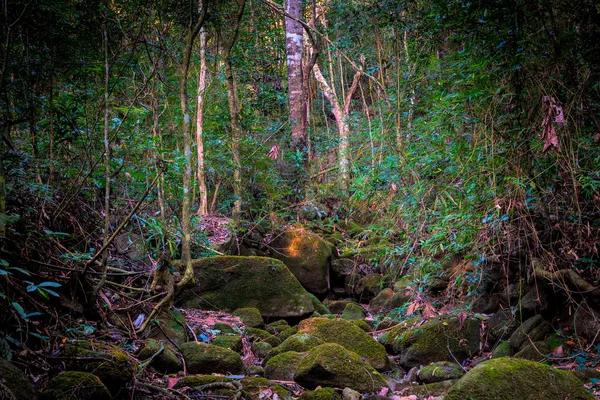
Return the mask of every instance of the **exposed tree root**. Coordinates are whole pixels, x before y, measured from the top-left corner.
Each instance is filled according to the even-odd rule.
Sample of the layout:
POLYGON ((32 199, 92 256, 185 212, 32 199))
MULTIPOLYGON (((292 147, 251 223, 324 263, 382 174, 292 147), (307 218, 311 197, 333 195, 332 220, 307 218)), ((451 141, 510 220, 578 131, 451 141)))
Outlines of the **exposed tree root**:
POLYGON ((533 264, 534 276, 548 280, 556 284, 564 290, 570 293, 584 294, 594 296, 600 296, 600 288, 592 285, 584 279, 576 272, 570 269, 563 269, 552 272, 543 268, 541 261, 536 259, 532 262, 533 264))

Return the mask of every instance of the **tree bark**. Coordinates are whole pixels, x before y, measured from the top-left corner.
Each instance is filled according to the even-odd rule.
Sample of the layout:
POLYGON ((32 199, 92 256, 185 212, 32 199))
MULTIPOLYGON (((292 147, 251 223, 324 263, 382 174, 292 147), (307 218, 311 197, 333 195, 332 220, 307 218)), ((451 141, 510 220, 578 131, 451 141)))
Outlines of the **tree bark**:
POLYGON ((292 138, 292 147, 295 153, 301 157, 301 161, 295 169, 295 176, 300 181, 304 181, 307 173, 307 163, 308 159, 307 150, 306 130, 307 120, 307 106, 303 81, 304 77, 302 65, 303 45, 303 25, 297 21, 302 19, 302 0, 285 0, 284 4, 286 16, 285 19, 286 41, 286 53, 288 84, 289 107, 292 138))
POLYGON ((207 8, 206 2, 202 8, 199 18, 193 26, 190 19, 190 25, 185 40, 185 44, 183 57, 180 74, 180 101, 183 118, 182 129, 183 133, 184 161, 183 187, 182 210, 181 223, 183 235, 182 242, 182 262, 185 267, 183 277, 176 287, 179 289, 195 283, 191 258, 191 193, 192 177, 191 124, 191 120, 189 110, 189 101, 187 87, 190 62, 193 44, 201 29, 205 19, 207 8))
POLYGON ((223 51, 223 55, 225 67, 225 73, 231 124, 232 138, 232 155, 234 166, 233 186, 235 199, 232 214, 232 218, 236 224, 240 222, 242 207, 242 184, 241 173, 240 146, 242 135, 242 129, 239 120, 239 103, 231 57, 231 51, 237 40, 239 29, 239 25, 244 11, 246 0, 241 0, 235 20, 232 28, 233 32, 230 42, 226 44, 223 51))
MULTIPOLYGON (((207 84, 207 74, 206 49, 208 38, 206 30, 202 27, 200 34, 200 66, 197 102, 196 130, 197 152, 197 174, 199 193, 199 202, 198 215, 208 215, 208 206, 207 191, 205 175, 205 159, 203 137, 203 124, 204 108, 205 92, 207 84)), ((200 0, 200 7, 202 7, 202 0, 200 0)))

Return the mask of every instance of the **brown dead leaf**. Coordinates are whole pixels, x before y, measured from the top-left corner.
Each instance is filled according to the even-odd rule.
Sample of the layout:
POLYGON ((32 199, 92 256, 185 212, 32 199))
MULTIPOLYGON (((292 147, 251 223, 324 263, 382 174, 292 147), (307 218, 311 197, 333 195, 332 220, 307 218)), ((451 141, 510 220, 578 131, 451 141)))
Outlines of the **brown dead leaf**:
POLYGON ((167 386, 169 389, 174 387, 177 383, 179 379, 178 377, 168 377, 167 380, 167 386))

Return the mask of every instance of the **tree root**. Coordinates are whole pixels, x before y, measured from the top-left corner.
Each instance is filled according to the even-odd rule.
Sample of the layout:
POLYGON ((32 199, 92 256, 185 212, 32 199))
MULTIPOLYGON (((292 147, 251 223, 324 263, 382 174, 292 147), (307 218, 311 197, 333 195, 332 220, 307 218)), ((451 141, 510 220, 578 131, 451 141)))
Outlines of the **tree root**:
POLYGON ((553 272, 545 270, 542 265, 540 260, 535 259, 532 263, 533 264, 534 276, 548 280, 556 284, 564 290, 570 293, 591 295, 592 296, 600 296, 600 288, 592 285, 585 280, 576 272, 570 269, 564 269, 553 272))

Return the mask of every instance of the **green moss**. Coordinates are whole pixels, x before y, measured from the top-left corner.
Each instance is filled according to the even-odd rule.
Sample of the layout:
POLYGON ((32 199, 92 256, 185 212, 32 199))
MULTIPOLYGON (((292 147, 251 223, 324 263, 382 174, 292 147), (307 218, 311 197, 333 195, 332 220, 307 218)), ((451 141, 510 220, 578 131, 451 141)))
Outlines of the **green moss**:
POLYGON ((335 343, 328 343, 313 348, 306 357, 302 359, 294 376, 294 380, 301 385, 309 389, 313 389, 319 386, 347 387, 362 392, 376 392, 385 387, 386 383, 382 376, 358 355, 335 343))
POLYGON ((305 352, 319 345, 324 344, 324 341, 308 334, 295 334, 284 341, 278 346, 271 350, 265 358, 265 362, 271 358, 275 356, 283 353, 292 351, 295 352, 305 352))
POLYGON ((291 400, 290 392, 282 386, 280 385, 275 385, 271 387, 271 388, 274 394, 276 394, 280 399, 285 400, 291 400))
POLYGON ((99 377, 103 384, 113 393, 117 392, 127 383, 132 381, 137 370, 136 365, 125 352, 116 347, 104 344, 84 341, 76 341, 65 345, 63 356, 65 357, 68 368, 75 371, 89 372, 99 377))
POLYGON ((232 350, 238 353, 242 351, 243 345, 241 336, 232 335, 230 336, 225 336, 221 335, 213 338, 212 343, 213 345, 221 347, 232 350))
POLYGON ((387 288, 378 293, 376 297, 371 300, 368 307, 371 313, 376 314, 380 312, 385 310, 388 302, 394 295, 394 293, 392 289, 387 288))
POLYGON ((277 336, 277 337, 281 342, 285 341, 285 340, 298 332, 298 326, 294 326, 286 329, 280 332, 277 336))
POLYGON ((298 400, 339 400, 343 398, 336 393, 335 389, 328 387, 320 389, 314 390, 312 391, 308 390, 302 393, 298 400))
POLYGON ((251 365, 247 367, 247 374, 252 376, 253 375, 262 376, 260 377, 264 376, 264 368, 261 366, 255 365, 251 365))
POLYGON ((385 286, 385 284, 382 276, 378 274, 372 273, 360 278, 356 286, 356 293, 361 295, 361 297, 368 300, 374 298, 385 286))
POLYGON ((492 357, 495 358, 506 357, 510 357, 512 354, 512 347, 511 347, 509 342, 505 340, 505 341, 500 342, 496 348, 492 351, 492 357))
POLYGON ((227 311, 231 311, 241 308, 253 307, 258 309, 263 317, 298 317, 312 313, 314 309, 308 292, 302 287, 296 278, 282 262, 272 258, 258 257, 221 256, 199 259, 193 261, 194 268, 197 285, 193 290, 184 291, 178 301, 181 306, 201 309, 214 308, 227 311))
POLYGON ((246 327, 255 328, 264 328, 264 322, 261 315, 260 311, 258 309, 251 307, 246 308, 241 308, 234 311, 232 315, 239 317, 246 327))
POLYGON ((168 312, 161 312, 154 322, 160 326, 151 325, 151 330, 148 337, 160 341, 167 342, 172 341, 178 345, 189 340, 185 318, 180 312, 174 311, 168 312))
MULTIPOLYGON (((432 397, 443 397, 451 388, 456 382, 456 380, 448 380, 444 381, 428 384, 410 386, 404 389, 402 389, 402 393, 407 396, 413 395, 420 399, 422 398, 425 399, 432 397)), ((398 387, 395 389, 398 390, 398 387)))
POLYGON ((294 275, 306 289, 312 293, 319 294, 324 294, 328 292, 329 274, 329 264, 333 254, 334 246, 317 235, 301 227, 289 227, 274 239, 271 243, 273 250, 273 257, 283 261, 294 275))
POLYGON ((159 372, 164 373, 174 373, 183 369, 183 365, 175 353, 168 344, 161 343, 153 339, 148 339, 138 355, 139 360, 144 361, 152 357, 163 348, 163 350, 155 357, 153 359, 150 365, 159 372))
POLYGON ((361 329, 355 325, 347 321, 339 319, 332 320, 323 318, 311 318, 301 322, 299 326, 299 333, 306 333, 327 342, 339 344, 365 358, 368 363, 376 369, 380 371, 389 369, 390 364, 384 347, 361 329))
POLYGON ((264 358, 272 349, 273 348, 269 343, 265 342, 256 342, 252 344, 251 348, 253 353, 259 358, 264 358))
POLYGON ((330 312, 328 308, 315 296, 312 294, 310 294, 312 304, 314 308, 315 312, 316 312, 322 315, 323 314, 329 314, 330 312))
POLYGON ((185 387, 200 387, 211 383, 220 382, 230 382, 233 380, 224 376, 216 375, 191 375, 180 378, 174 386, 175 389, 179 389, 185 387))
POLYGON ((572 373, 584 384, 592 382, 592 380, 596 380, 596 383, 600 378, 600 370, 594 369, 584 369, 582 370, 573 370, 572 373))
POLYGON ((547 360, 547 356, 550 352, 550 348, 546 342, 538 341, 526 347, 514 355, 515 358, 525 359, 538 362, 542 362, 547 360))
POLYGON ((280 339, 266 331, 261 329, 253 328, 245 328, 246 333, 251 341, 262 341, 268 343, 273 347, 277 347, 281 343, 280 339))
POLYGON ((504 357, 487 361, 477 365, 455 384, 445 397, 445 400, 462 400, 466 399, 475 400, 563 400, 567 398, 571 400, 591 400, 595 398, 586 391, 581 382, 572 373, 556 369, 546 365, 527 360, 504 357))
POLYGON ((443 315, 430 320, 421 325, 416 326, 411 329, 406 329, 410 324, 405 322, 392 329, 384 338, 386 347, 390 352, 401 355, 401 364, 406 367, 412 367, 439 361, 463 361, 477 352, 480 344, 480 322, 473 318, 467 318, 462 324, 458 317, 443 315))
POLYGON ((362 320, 358 320, 350 321, 350 322, 358 327, 365 332, 367 332, 368 333, 373 331, 372 327, 364 320, 360 319, 362 320))
POLYGON ((274 335, 278 334, 284 330, 285 330, 291 327, 290 326, 288 322, 284 320, 279 320, 268 324, 265 328, 266 331, 274 335))
POLYGON ((98 377, 90 373, 78 371, 68 371, 57 376, 52 379, 40 397, 40 400, 111 400, 111 394, 98 377))
POLYGON ((17 399, 35 399, 35 393, 32 385, 26 374, 10 362, 4 359, 0 358, 0 378, 2 378, 6 387, 11 390, 14 395, 17 399))
POLYGON ((418 375, 420 381, 428 384, 432 383, 441 382, 441 381, 458 379, 466 373, 459 364, 446 361, 441 362, 437 362, 423 367, 419 370, 418 375))
POLYGON ((214 330, 218 330, 222 333, 228 334, 232 334, 236 333, 232 326, 226 323, 220 322, 216 322, 218 323, 215 323, 212 329, 214 330))
POLYGON ((347 300, 332 300, 334 301, 330 301, 326 302, 326 306, 330 311, 333 314, 342 314, 346 306, 349 304, 355 303, 351 301, 347 300))
POLYGON ((244 366, 240 355, 231 350, 214 345, 197 342, 188 342, 181 345, 180 349, 185 361, 188 372, 193 374, 216 373, 221 373, 242 374, 244 371, 244 366))
POLYGON ((366 316, 364 309, 360 305, 352 303, 347 304, 342 313, 342 319, 349 321, 360 320, 364 319, 366 316))
POLYGON ((278 380, 289 381, 293 380, 296 371, 301 361, 308 354, 294 351, 289 351, 276 355, 269 359, 265 366, 265 377, 269 379, 278 380))

